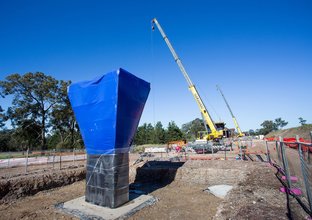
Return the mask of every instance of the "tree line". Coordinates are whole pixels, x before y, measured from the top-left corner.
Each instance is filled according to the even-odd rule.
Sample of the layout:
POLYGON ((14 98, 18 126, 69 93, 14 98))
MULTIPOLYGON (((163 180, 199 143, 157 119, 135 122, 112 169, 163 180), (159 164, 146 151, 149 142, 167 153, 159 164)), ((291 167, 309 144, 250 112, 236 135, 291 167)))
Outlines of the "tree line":
POLYGON ((169 123, 166 129, 162 127, 164 126, 162 124, 159 120, 154 126, 150 123, 144 123, 143 125, 139 126, 135 135, 134 139, 133 144, 137 145, 150 144, 164 144, 170 141, 182 140, 185 139, 185 135, 175 123, 174 121, 169 122, 169 123))
MULTIPOLYGON (((23 75, 17 74, 12 74, 6 77, 5 80, 0 81, 0 94, 1 98, 12 97, 12 104, 5 110, 0 106, 0 151, 11 151, 31 149, 39 149, 44 150, 58 148, 84 148, 83 141, 67 95, 67 88, 71 83, 71 81, 58 80, 41 72, 27 73, 23 75), (10 128, 5 128, 8 123, 10 128)), ((132 143, 137 145, 146 144, 164 144, 170 141, 181 140, 193 141, 197 139, 197 135, 199 131, 204 131, 205 127, 202 119, 197 118, 182 125, 181 129, 176 125, 174 121, 169 122, 165 129, 161 122, 157 122, 154 126, 150 123, 145 123, 138 128, 132 143)), ((246 134, 252 135, 267 134, 272 131, 281 129, 289 123, 284 120, 278 118, 274 120, 265 120, 261 125, 262 128, 255 130, 249 130, 246 134)), ((303 126, 307 121, 300 117, 299 121, 303 126)))
MULTIPOLYGON (((261 124, 262 128, 255 130, 250 129, 248 133, 250 135, 266 135, 273 131, 276 131, 282 129, 289 123, 279 117, 274 120, 266 120, 262 123, 261 124)), ((306 125, 307 120, 306 120, 301 117, 299 117, 298 120, 299 120, 299 124, 302 126, 306 125)))
MULTIPOLYGON (((58 80, 41 72, 31 73, 31 72, 23 75, 17 74, 12 74, 6 77, 5 80, 0 81, 0 94, 1 98, 12 97, 12 102, 9 108, 5 111, 0 105, 0 151, 13 151, 31 149, 44 150, 58 148, 80 148, 84 147, 80 132, 71 107, 67 94, 67 88, 71 83, 71 81, 58 80), (6 128, 6 124, 10 124, 10 129, 6 128)), ((151 124, 144 124, 138 128, 134 138, 133 144, 144 144, 153 143, 162 144, 174 140, 180 140, 184 138, 184 134, 173 121, 168 124, 167 128, 163 128, 163 125, 158 121, 154 128, 151 124)))

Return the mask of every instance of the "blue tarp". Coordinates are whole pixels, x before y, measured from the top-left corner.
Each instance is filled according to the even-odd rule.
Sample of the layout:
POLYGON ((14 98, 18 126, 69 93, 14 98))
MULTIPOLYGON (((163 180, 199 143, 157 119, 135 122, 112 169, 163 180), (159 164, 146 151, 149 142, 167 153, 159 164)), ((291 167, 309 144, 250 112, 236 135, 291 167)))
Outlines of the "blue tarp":
POLYGON ((120 68, 120 69, 106 74, 89 81, 85 81, 71 84, 68 89, 68 95, 85 144, 86 148, 88 154, 111 154, 128 152, 132 140, 136 130, 146 101, 150 90, 150 83, 147 82, 120 68))

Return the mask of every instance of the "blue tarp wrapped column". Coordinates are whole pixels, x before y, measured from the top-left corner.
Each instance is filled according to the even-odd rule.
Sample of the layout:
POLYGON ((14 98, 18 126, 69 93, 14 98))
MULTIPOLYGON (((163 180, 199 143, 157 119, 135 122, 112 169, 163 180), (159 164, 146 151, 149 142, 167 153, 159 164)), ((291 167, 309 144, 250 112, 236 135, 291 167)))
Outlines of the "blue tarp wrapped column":
POLYGON ((87 153, 86 201, 99 205, 114 208, 119 206, 129 200, 129 149, 139 122, 142 112, 150 90, 150 84, 147 82, 120 68, 120 69, 101 76, 93 80, 74 83, 68 87, 68 95, 83 138, 87 153))

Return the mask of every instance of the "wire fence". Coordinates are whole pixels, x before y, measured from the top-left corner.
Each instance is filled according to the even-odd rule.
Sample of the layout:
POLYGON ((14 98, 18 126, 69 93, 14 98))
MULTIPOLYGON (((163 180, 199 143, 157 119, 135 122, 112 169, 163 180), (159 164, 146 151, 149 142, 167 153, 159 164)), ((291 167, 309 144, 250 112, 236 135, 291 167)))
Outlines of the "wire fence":
MULTIPOLYGON (((283 183, 283 187, 281 187, 280 191, 285 193, 289 196, 294 197, 304 210, 312 217, 312 163, 311 159, 312 149, 312 144, 300 141, 299 135, 293 142, 283 140, 281 137, 275 141, 265 141, 266 150, 267 158, 267 162, 276 167, 278 171, 277 176, 282 183, 283 183)), ((288 200, 289 211, 291 212, 291 205, 288 200)), ((311 133, 311 139, 312 137, 312 131, 311 133)))
MULTIPOLYGON (((293 197, 299 203, 306 213, 312 217, 312 143, 303 142, 298 135, 294 141, 286 141, 280 137, 278 140, 263 141, 250 138, 243 138, 235 140, 229 140, 224 146, 231 146, 218 153, 220 154, 215 156, 213 151, 210 158, 218 157, 226 159, 252 160, 266 162, 277 168, 277 176, 283 185, 280 189, 281 192, 286 193, 289 212, 291 212, 291 204, 288 197, 293 197), (234 158, 228 157, 227 149, 234 152, 236 148, 239 158, 234 158)), ((29 151, 0 153, 0 176, 13 176, 23 174, 27 174, 38 171, 54 169, 63 169, 71 167, 85 166, 86 157, 86 153, 84 149, 55 149, 41 152, 29 151)), ((193 152, 183 151, 178 154, 186 160, 193 159, 198 159, 193 152)), ((160 153, 161 157, 166 156, 168 153, 160 153)), ((312 139, 312 131, 311 133, 311 141, 312 139)))
POLYGON ((57 149, 42 151, 29 151, 29 150, 17 152, 4 152, 0 153, 0 175, 16 175, 20 173, 28 173, 40 170, 53 169, 62 169, 74 166, 80 166, 85 164, 86 157, 86 153, 84 149, 77 149, 57 149), (6 172, 9 167, 10 171, 6 173, 6 172))

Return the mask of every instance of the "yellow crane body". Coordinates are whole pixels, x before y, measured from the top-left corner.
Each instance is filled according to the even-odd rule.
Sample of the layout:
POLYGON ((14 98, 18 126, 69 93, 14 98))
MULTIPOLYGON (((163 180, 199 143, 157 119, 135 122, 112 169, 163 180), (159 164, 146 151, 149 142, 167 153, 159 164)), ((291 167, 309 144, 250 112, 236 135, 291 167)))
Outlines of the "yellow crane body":
MULTIPOLYGON (((192 82, 187 73, 181 61, 163 30, 155 17, 152 21, 152 25, 156 24, 157 27, 167 45, 173 56, 175 61, 180 69, 182 73, 188 84, 190 90, 197 103, 204 121, 206 130, 207 130, 207 134, 205 138, 203 139, 211 140, 222 139, 224 135, 224 128, 225 124, 223 122, 219 123, 217 127, 215 122, 214 123, 205 106, 195 86, 192 82)), ((154 26, 152 26, 153 31, 154 30, 154 26)))
POLYGON ((233 120, 235 126, 238 133, 239 138, 240 137, 243 137, 244 135, 241 130, 236 119, 236 118, 233 113, 223 93, 220 87, 218 85, 216 86, 223 98, 225 102, 228 109, 229 110, 233 120))

